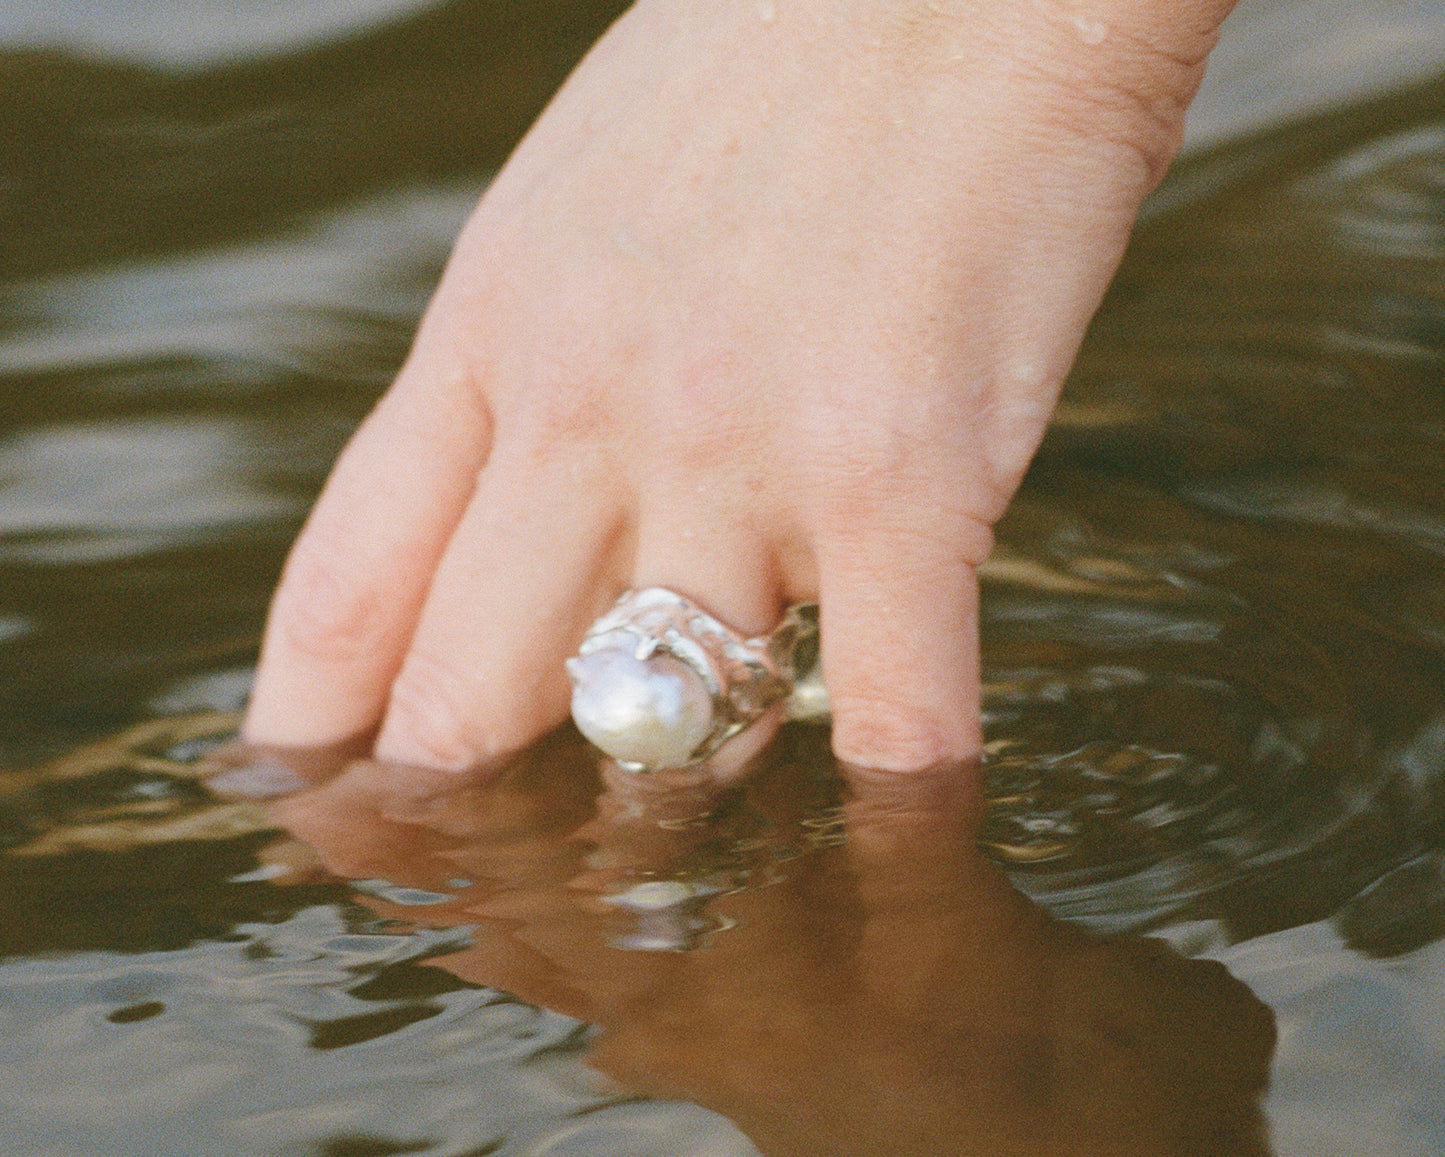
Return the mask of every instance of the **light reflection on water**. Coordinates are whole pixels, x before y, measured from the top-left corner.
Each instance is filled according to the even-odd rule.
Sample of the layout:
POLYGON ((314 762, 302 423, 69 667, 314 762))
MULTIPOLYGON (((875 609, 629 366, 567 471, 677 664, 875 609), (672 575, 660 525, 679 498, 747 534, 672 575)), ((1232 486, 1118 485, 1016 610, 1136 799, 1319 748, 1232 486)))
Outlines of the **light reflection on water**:
POLYGON ((444 256, 476 198, 482 182, 473 179, 456 188, 434 187, 389 192, 346 205, 253 241, 140 261, 127 261, 10 284, 4 291, 4 317, 17 328, 0 347, 0 374, 13 375, 83 371, 90 375, 109 367, 146 366, 172 359, 219 362, 230 368, 251 364, 250 375, 209 376, 196 386, 211 392, 235 387, 268 368, 284 370, 337 368, 351 379, 360 367, 347 353, 370 328, 411 331, 444 256))
POLYGON ((0 473, 15 480, 0 488, 0 558, 21 563, 55 564, 91 561, 147 553, 201 536, 224 537, 233 524, 297 516, 297 504, 264 492, 252 479, 261 432, 233 419, 114 419, 27 430, 0 444, 0 473))
MULTIPOLYGON (((585 773, 551 811, 477 837, 485 792, 455 808, 421 800, 381 807, 380 843, 315 833, 329 860, 276 836, 259 800, 295 782, 274 768, 202 791, 193 761, 230 725, 281 553, 342 439, 390 376, 462 214, 499 152, 451 161, 457 121, 420 122, 414 104, 374 124, 378 152, 404 138, 411 168, 377 170, 329 151, 328 120, 360 89, 342 72, 286 110, 267 112, 267 90, 293 74, 263 71, 253 108, 208 127, 178 106, 127 119, 128 89, 94 116, 87 176, 37 229, 0 240, 0 766, 44 771, 0 771, 1 1134, 19 1156, 244 1153, 718 1153, 751 1151, 726 1122, 684 1102, 628 1101, 581 1064, 591 1040, 560 987, 533 993, 547 1013, 504 995, 499 957, 445 969, 420 963, 498 941, 495 929, 630 936, 615 906, 574 926, 571 906, 604 865, 574 863, 602 823, 585 773), (251 169, 285 146, 307 191, 235 225, 251 169), (192 224, 117 239, 109 205, 119 192, 192 224), (177 165, 162 192, 137 186, 161 154, 177 165), (76 747, 159 713, 180 722, 76 747), (465 893, 475 909, 417 928, 465 893), (471 862, 426 867, 439 845, 471 862)), ((1445 247, 1445 88, 1432 86, 1228 150, 1181 170, 1131 254, 988 569, 986 617, 990 798, 980 842, 1030 897, 1103 933, 1149 929, 1192 953, 1222 960, 1274 1009, 1279 1034, 1268 1106, 1278 1154, 1437 1154, 1445 1149, 1445 886, 1440 855, 1445 758, 1445 309, 1438 264, 1445 247)), ((843 813, 822 756, 711 821, 668 826, 666 871, 727 895, 695 905, 704 965, 737 951, 774 903, 845 856, 843 813)), ((1327 29, 1293 5, 1246 5, 1240 29, 1276 28, 1275 59, 1318 61, 1367 15, 1395 14, 1355 47, 1397 45, 1436 5, 1359 6, 1327 29)), ((1223 81, 1262 66, 1242 38, 1221 57, 1197 124, 1240 123, 1223 81)), ((426 38, 401 29, 393 53, 426 77, 426 38)), ((1374 79, 1418 71, 1431 39, 1422 34, 1374 79)), ((8 159, 18 186, 53 162, 8 159)), ((717 973, 724 989, 772 955, 717 973)))
POLYGON ((240 4, 223 0, 122 0, 56 5, 46 0, 10 0, 0 12, 0 43, 16 48, 64 50, 107 58, 121 58, 169 68, 194 68, 286 50, 364 30, 427 6, 427 0, 328 0, 324 3, 298 3, 294 0, 245 0, 240 4))

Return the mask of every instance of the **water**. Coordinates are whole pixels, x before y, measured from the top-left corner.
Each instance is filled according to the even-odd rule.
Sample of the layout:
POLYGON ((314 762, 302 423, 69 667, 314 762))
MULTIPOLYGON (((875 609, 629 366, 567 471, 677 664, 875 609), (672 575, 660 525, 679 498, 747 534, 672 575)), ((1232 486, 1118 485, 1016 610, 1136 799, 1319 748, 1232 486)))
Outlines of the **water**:
POLYGON ((131 22, 15 6, 0 31, 14 45, 82 45, 82 56, 15 50, 0 63, 0 690, 0 1135, 16 1157, 244 1154, 749 1154, 742 1127, 774 1152, 820 1151, 840 1125, 855 1139, 931 1128, 932 1151, 1071 1151, 1085 1102, 1100 1137, 1126 1120, 1141 1151, 1184 1121, 1248 1129, 1264 1065, 1271 1150, 1282 1155, 1445 1152, 1445 877, 1445 391, 1445 84, 1430 79, 1426 5, 1353 5, 1349 21, 1320 23, 1300 5, 1248 5, 1195 124, 1201 147, 1155 199, 989 565, 985 610, 990 809, 976 817, 936 784, 928 805, 875 808, 842 795, 817 730, 791 731, 736 798, 659 802, 601 781, 583 748, 560 736, 486 790, 359 763, 334 778, 283 769, 231 769, 213 755, 243 699, 267 596, 297 523, 346 434, 390 378, 463 214, 567 63, 618 5, 536 5, 504 18, 487 6, 338 5, 284 29, 265 6, 207 36, 205 10, 139 5, 131 22), (1262 114, 1249 81, 1272 61, 1281 71, 1268 116, 1352 100, 1307 120, 1218 144, 1262 114), (1042 1115, 1025 1079, 1043 1054, 1068 1075, 1042 1115), (1349 84, 1311 65, 1353 48, 1349 84), (975 1083, 928 1082, 924 1054, 975 1083), (870 1123, 884 1086, 906 1110, 870 1123), (1163 936, 1188 956, 1159 956, 1138 934, 1163 936), (823 1107, 781 1124, 773 1106, 823 1107), (1074 924, 1047 922, 1013 888, 1074 924))

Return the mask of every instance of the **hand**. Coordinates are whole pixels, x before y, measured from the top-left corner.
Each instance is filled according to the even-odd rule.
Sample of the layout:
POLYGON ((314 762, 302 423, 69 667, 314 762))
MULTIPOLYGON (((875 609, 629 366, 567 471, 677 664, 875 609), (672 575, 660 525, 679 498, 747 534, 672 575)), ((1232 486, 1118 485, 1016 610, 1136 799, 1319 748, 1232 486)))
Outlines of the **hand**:
POLYGON ((1271 1012, 1218 964, 1181 958, 1156 941, 1097 936, 1056 922, 1025 900, 976 849, 979 797, 953 767, 904 776, 855 771, 837 839, 806 850, 799 768, 817 765, 817 751, 790 761, 784 745, 709 819, 707 799, 619 775, 599 799, 586 753, 564 743, 536 752, 485 787, 470 778, 359 761, 332 782, 280 804, 275 817, 312 843, 332 870, 453 894, 447 903, 420 908, 361 898, 390 919, 470 926, 472 944, 435 962, 458 975, 599 1025, 590 1062, 632 1090, 695 1101, 729 1116, 770 1157, 809 1154, 1067 1153, 1085 1155, 1265 1154, 1260 1100, 1275 1034, 1271 1012), (711 901, 631 916, 615 902, 635 885, 726 874, 738 856, 754 858, 740 889, 711 901), (698 951, 641 951, 619 947, 645 937, 684 948, 694 927, 717 926, 698 951))
POLYGON ((373 733, 383 759, 459 769, 523 747, 566 717, 564 663, 590 622, 629 586, 668 585, 748 634, 769 630, 789 602, 818 599, 836 753, 855 765, 910 770, 978 753, 977 566, 1039 440, 1084 330, 1119 260, 1140 202, 1173 157, 1187 104, 1229 0, 1003 0, 990 4, 912 0, 640 0, 592 50, 494 182, 464 231, 402 373, 342 456, 292 554, 274 603, 244 733, 256 742, 307 746, 373 733))

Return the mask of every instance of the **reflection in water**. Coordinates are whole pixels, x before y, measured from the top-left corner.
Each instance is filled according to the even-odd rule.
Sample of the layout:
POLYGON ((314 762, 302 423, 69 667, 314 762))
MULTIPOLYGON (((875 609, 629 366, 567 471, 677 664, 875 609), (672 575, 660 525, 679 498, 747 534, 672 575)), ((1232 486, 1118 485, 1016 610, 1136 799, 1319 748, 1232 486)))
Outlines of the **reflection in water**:
MULTIPOLYGON (((851 1103, 804 1127, 866 1129, 863 1107, 1017 1132, 1035 1148, 1094 1076, 1110 1073, 1088 1128, 1134 1112, 1143 1144, 1213 1087, 1212 1117, 1246 1126, 1268 1042, 1257 1005, 1218 971, 1116 936, 1146 931, 1224 961, 1273 1007, 1281 1027, 1268 1104, 1278 1153, 1437 1157, 1445 1148, 1445 871, 1445 401, 1439 389, 1445 348, 1445 84, 1436 81, 1194 157, 1155 198, 985 575, 989 808, 976 819, 981 847, 1035 903, 1092 931, 1054 924, 969 852, 960 827, 926 832, 928 815, 841 801, 818 734, 794 733, 776 763, 701 825, 684 809, 652 828, 613 787, 602 793, 565 739, 497 785, 439 789, 361 763, 282 807, 350 884, 271 831, 261 800, 297 786, 275 765, 197 782, 245 690, 265 604, 287 543, 343 439, 394 371, 462 212, 568 63, 621 3, 499 5, 456 1, 338 40, 186 71, 19 51, 0 58, 0 768, 0 802, 0 1147, 20 1157, 528 1153, 749 1153, 736 1131, 687 1103, 633 1100, 580 1066, 588 1048, 620 1077, 722 1108, 773 1147, 799 1145, 766 1089, 827 1078, 851 1103), (929 1081, 929 1097, 882 1103, 831 1055, 844 1034, 898 1082, 929 1081), (1034 1059, 1090 1068, 1056 1097, 1019 1106, 1034 1059), (917 1048, 989 1062, 921 1071, 917 1048)), ((1376 6, 1356 5, 1329 29, 1290 0, 1264 7, 1305 62, 1376 6)), ((1376 30, 1413 29, 1440 6, 1399 1, 1376 30)), ((1263 36, 1216 60, 1220 76, 1274 42, 1263 36)), ((1416 35, 1395 62, 1415 68, 1435 39, 1416 35)))
MULTIPOLYGON (((767 1154, 990 1153, 1264 1154, 1259 1104, 1273 1041, 1272 1015, 1216 962, 1186 960, 1155 941, 1094 935, 1052 920, 1022 898, 975 848, 976 774, 951 767, 913 778, 862 778, 841 806, 819 796, 820 735, 789 736, 735 797, 710 800, 615 774, 596 803, 593 758, 576 740, 546 747, 490 784, 365 762, 278 805, 275 816, 339 875, 385 878, 363 901, 379 914, 405 922, 470 927, 470 944, 435 963, 471 983, 501 988, 599 1027, 592 1062, 631 1089, 693 1101, 725 1113, 767 1154)), ((260 854, 290 865, 297 850, 283 843, 260 854)))

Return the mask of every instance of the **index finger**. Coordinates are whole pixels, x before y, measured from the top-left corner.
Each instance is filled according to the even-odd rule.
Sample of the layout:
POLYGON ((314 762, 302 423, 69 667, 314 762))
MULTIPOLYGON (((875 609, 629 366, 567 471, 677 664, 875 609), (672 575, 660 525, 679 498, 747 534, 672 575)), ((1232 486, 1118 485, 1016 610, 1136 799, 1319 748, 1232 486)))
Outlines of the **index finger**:
POLYGON ((491 420, 466 367, 415 356, 345 448, 288 559, 270 611, 243 733, 250 742, 311 747, 350 738, 376 728, 417 622, 433 571, 467 504, 491 448, 491 420))

